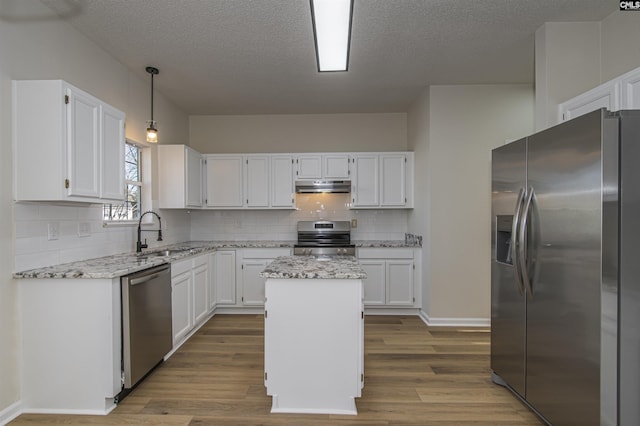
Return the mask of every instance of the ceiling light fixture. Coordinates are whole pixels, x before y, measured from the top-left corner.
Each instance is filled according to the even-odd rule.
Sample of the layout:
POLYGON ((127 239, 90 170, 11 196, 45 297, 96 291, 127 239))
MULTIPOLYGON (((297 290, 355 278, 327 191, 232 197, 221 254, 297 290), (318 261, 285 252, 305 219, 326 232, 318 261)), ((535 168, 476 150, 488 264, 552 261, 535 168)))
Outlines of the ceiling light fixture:
POLYGON ((154 90, 153 79, 154 75, 159 74, 159 70, 154 67, 146 67, 146 72, 151 75, 151 120, 147 121, 148 125, 146 132, 146 138, 147 142, 156 143, 158 142, 158 137, 157 124, 153 117, 153 98, 154 90))
POLYGON ((348 66, 354 0, 310 0, 317 63, 319 72, 342 71, 348 71, 348 66))

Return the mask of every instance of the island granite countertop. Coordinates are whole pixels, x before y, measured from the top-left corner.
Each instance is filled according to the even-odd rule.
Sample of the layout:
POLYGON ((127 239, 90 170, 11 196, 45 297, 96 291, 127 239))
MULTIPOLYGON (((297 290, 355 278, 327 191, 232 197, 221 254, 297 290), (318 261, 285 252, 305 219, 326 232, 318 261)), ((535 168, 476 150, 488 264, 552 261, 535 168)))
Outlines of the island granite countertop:
POLYGON ((354 256, 332 256, 324 258, 319 258, 312 256, 285 256, 283 257, 278 257, 261 272, 260 276, 264 278, 287 279, 366 279, 367 275, 354 256))

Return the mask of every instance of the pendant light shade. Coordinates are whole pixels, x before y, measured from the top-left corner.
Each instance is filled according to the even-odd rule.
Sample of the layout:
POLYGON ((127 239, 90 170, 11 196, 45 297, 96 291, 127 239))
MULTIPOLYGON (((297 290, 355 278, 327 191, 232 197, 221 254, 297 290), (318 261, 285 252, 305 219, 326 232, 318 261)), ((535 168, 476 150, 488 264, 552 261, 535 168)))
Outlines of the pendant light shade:
POLYGON ((154 67, 146 67, 146 72, 151 75, 151 120, 147 121, 146 140, 147 142, 156 143, 158 142, 158 135, 157 124, 153 117, 153 100, 154 90, 153 79, 154 75, 159 74, 159 70, 154 67))

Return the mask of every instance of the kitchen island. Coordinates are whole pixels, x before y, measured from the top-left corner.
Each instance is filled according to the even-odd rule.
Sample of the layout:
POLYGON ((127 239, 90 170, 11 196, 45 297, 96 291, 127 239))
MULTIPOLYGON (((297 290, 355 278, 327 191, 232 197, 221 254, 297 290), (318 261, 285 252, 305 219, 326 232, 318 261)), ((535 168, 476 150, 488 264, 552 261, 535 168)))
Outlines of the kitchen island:
POLYGON ((354 397, 360 397, 364 381, 364 333, 363 280, 367 277, 354 256, 335 256, 321 259, 310 256, 277 257, 260 275, 265 278, 265 384, 268 395, 272 396, 272 413, 296 413, 357 414, 354 397))

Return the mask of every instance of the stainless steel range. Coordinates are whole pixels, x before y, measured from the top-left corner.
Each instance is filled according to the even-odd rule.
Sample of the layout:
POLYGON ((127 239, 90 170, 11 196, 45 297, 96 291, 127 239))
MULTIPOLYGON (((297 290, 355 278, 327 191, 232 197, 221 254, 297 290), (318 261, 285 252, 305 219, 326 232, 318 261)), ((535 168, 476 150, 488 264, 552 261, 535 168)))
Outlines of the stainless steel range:
POLYGON ((297 227, 298 242, 294 247, 294 255, 309 255, 320 256, 343 255, 355 256, 355 247, 351 242, 350 236, 351 228, 349 221, 299 221, 297 227))

